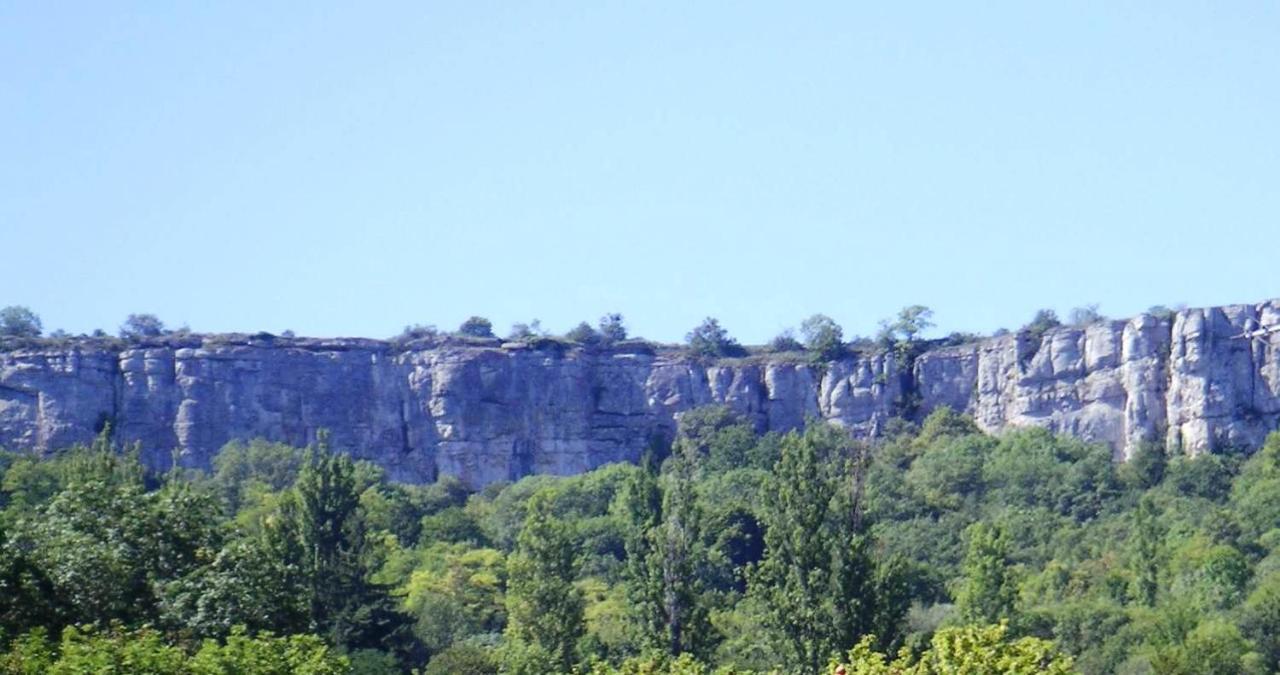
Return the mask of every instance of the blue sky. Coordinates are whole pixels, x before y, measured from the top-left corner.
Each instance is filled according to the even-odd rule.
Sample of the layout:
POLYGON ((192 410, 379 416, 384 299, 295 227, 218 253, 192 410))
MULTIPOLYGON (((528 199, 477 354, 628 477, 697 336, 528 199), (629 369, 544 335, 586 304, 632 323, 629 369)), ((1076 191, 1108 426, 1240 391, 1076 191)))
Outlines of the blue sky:
POLYGON ((114 330, 128 312, 149 312, 201 331, 294 330, 301 334, 389 336, 410 322, 454 326, 471 313, 489 316, 499 328, 535 318, 554 331, 619 310, 635 333, 672 342, 709 314, 745 342, 761 342, 813 312, 826 312, 858 335, 909 303, 931 306, 941 332, 1017 328, 1036 310, 1097 303, 1109 315, 1130 315, 1153 304, 1253 302, 1280 295, 1280 6, 1273 2, 891 3, 488 3, 0 3, 0 305, 29 304, 49 328, 114 330))

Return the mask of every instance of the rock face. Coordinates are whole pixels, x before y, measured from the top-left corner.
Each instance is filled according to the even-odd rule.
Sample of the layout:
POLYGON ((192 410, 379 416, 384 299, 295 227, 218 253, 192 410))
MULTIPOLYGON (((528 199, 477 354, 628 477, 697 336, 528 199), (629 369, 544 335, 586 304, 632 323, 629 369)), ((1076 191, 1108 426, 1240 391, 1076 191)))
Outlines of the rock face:
POLYGON ((399 347, 377 340, 199 337, 124 348, 90 340, 12 349, 0 355, 0 446, 42 453, 89 440, 109 422, 120 440, 140 443, 148 465, 206 467, 228 441, 260 437, 300 445, 313 441, 318 429, 330 429, 334 445, 383 466, 393 479, 420 482, 451 473, 474 487, 535 473, 573 474, 613 461, 635 460, 654 439, 671 437, 678 414, 698 406, 721 403, 740 413, 762 430, 790 430, 815 417, 828 420, 864 437, 876 436, 894 416, 919 418, 941 405, 968 413, 987 431, 1033 425, 1109 444, 1122 460, 1144 441, 1156 441, 1190 454, 1257 445, 1280 424, 1280 302, 1181 311, 1170 319, 1152 316, 1049 331, 1042 336, 1006 335, 970 344, 926 350, 907 366, 885 353, 839 359, 820 367, 762 357, 703 365, 679 355, 635 347, 601 351, 480 342, 399 347))

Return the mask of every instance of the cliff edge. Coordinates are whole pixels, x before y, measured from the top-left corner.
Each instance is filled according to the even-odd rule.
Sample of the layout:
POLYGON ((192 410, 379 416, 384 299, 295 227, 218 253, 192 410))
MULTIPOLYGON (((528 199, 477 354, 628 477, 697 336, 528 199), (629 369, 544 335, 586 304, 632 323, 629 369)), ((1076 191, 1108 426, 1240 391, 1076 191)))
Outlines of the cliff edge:
POLYGON ((859 436, 876 436, 895 415, 917 419, 943 404, 965 412, 990 433, 1029 424, 1109 444, 1121 460, 1146 440, 1189 454, 1258 446, 1267 433, 1280 427, 1280 300, 1258 304, 1182 310, 1168 318, 1146 315, 1079 328, 1055 328, 1038 337, 1016 333, 956 346, 931 348, 908 360, 883 352, 849 356, 817 366, 779 355, 703 363, 678 353, 639 347, 596 349, 489 341, 396 344, 364 339, 300 339, 269 336, 196 336, 128 345, 88 339, 11 346, 0 355, 0 447, 40 453, 88 441, 109 422, 122 442, 139 442, 147 465, 206 467, 227 441, 260 437, 304 446, 326 427, 336 446, 383 466, 394 480, 421 482, 449 473, 476 487, 533 473, 572 474, 614 461, 635 461, 654 438, 671 436, 678 413, 707 404, 726 404, 764 430, 790 430, 813 416, 844 426, 859 436))

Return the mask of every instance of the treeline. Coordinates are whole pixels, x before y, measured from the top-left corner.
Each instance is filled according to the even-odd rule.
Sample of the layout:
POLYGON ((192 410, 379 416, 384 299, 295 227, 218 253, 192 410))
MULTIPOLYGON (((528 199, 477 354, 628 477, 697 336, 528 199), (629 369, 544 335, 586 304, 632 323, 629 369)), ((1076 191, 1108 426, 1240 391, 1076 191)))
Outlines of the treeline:
POLYGON ((113 447, 109 438, 44 459, 0 453, 0 672, 559 673, 831 673, 841 662, 846 673, 1275 673, 1280 652, 1280 434, 1253 456, 1168 457, 1160 447, 1146 448, 1127 464, 1113 464, 1108 449, 1032 429, 988 437, 962 416, 939 410, 918 427, 903 423, 874 447, 856 443, 835 427, 818 423, 796 433, 761 435, 722 407, 685 413, 673 444, 655 446, 640 465, 612 465, 574 477, 537 476, 471 493, 450 478, 425 487, 387 482, 378 468, 329 449, 325 437, 306 450, 258 441, 224 447, 211 473, 146 474, 130 450, 113 447))
MULTIPOLYGON (((892 350, 901 358, 908 359, 926 346, 922 335, 935 327, 932 310, 920 304, 902 308, 895 317, 882 320, 874 337, 854 336, 846 339, 843 328, 826 314, 814 314, 800 323, 797 331, 787 327, 763 346, 745 347, 714 317, 707 317, 685 335, 683 348, 689 356, 698 359, 738 358, 758 354, 801 356, 812 363, 819 364, 860 352, 892 350)), ((605 348, 625 346, 650 350, 660 345, 630 335, 622 314, 609 312, 594 325, 584 321, 559 335, 544 328, 539 320, 514 323, 502 340, 539 347, 568 347, 605 348)), ((410 324, 388 341, 402 348, 416 342, 419 346, 446 340, 487 343, 499 338, 491 321, 483 316, 471 316, 451 331, 424 324, 410 324)), ((66 341, 74 337, 59 328, 45 335, 41 318, 27 306, 0 307, 0 347, 66 341)), ((130 314, 117 330, 118 342, 101 329, 79 336, 124 344, 171 339, 191 339, 194 335, 186 325, 171 330, 156 315, 130 314)), ((1106 321, 1096 304, 1071 309, 1065 324, 1051 308, 1037 311, 1031 321, 1018 330, 1036 341, 1048 330, 1065 325, 1080 327, 1106 321)), ((982 339, 976 334, 953 332, 931 344, 951 345, 967 343, 982 339)), ((1147 313, 1167 320, 1177 311, 1160 305, 1149 308, 1147 313)), ((252 337, 270 340, 277 336, 262 331, 252 337)), ((293 330, 284 330, 280 337, 295 338, 293 330)), ((1002 327, 992 335, 1004 335, 1010 332, 1002 327)))

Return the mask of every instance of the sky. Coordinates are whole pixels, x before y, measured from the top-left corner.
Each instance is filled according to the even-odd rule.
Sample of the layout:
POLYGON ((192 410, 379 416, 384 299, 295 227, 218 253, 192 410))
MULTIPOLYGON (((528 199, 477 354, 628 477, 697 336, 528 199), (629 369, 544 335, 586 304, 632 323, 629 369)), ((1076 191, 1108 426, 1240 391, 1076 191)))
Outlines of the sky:
POLYGON ((1275 2, 867 3, 646 2, 62 3, 0 1, 0 305, 29 305, 51 330, 114 332, 127 314, 146 312, 197 331, 292 331, 307 335, 388 337, 412 323, 452 328, 473 313, 491 318, 497 330, 536 318, 554 332, 619 311, 634 335, 674 342, 708 315, 745 343, 762 343, 816 311, 835 318, 849 335, 866 334, 906 304, 931 307, 939 334, 1018 328, 1043 306, 1060 312, 1095 302, 1109 316, 1130 316, 1152 305, 1248 303, 1280 296, 1280 6, 1275 2))

